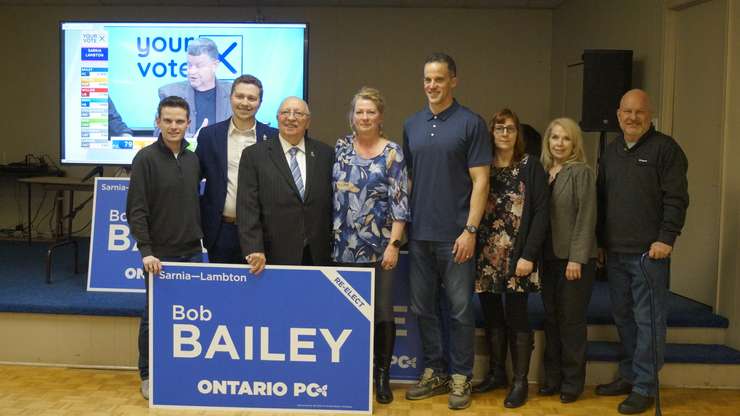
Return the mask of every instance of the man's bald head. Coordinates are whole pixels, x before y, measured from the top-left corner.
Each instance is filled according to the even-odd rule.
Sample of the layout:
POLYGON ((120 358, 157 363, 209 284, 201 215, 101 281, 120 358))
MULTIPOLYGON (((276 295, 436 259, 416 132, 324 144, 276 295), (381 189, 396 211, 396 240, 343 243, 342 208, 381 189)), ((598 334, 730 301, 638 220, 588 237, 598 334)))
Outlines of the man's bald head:
POLYGON ((620 101, 620 105, 617 111, 617 115, 620 127, 624 134, 625 141, 635 142, 647 132, 651 125, 652 113, 652 108, 649 96, 646 92, 640 89, 632 89, 624 94, 620 101))

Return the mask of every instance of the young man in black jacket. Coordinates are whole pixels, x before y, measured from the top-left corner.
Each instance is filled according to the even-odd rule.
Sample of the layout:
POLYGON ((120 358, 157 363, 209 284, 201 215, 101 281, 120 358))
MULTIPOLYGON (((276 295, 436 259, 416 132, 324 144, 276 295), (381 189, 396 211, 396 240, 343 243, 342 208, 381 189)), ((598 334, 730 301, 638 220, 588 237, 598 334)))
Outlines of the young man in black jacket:
MULTIPOLYGON (((200 168, 197 156, 187 148, 188 144, 183 138, 190 122, 188 103, 183 98, 171 96, 163 99, 158 106, 157 126, 161 132, 156 142, 140 150, 133 159, 127 201, 128 222, 142 257, 145 273, 159 274, 162 269, 161 261, 198 262, 202 261, 199 197, 200 168)), ((142 316, 139 332, 139 368, 141 379, 141 393, 147 400, 149 396, 148 367, 148 277, 146 281, 147 301, 142 316)))
POLYGON ((672 248, 684 224, 689 198, 687 188, 687 157, 674 139, 655 130, 651 123, 652 112, 648 95, 644 91, 635 89, 627 92, 621 99, 617 114, 622 134, 608 145, 599 162, 598 187, 598 220, 599 260, 606 263, 614 319, 626 356, 619 364, 619 378, 611 383, 597 386, 595 394, 604 395, 630 394, 617 408, 622 415, 640 413, 652 406, 657 387, 652 350, 651 321, 654 317, 657 334, 658 369, 662 366, 665 343, 667 306, 667 284, 672 248), (650 317, 650 287, 646 279, 651 279, 656 316, 650 317), (643 253, 647 254, 645 261, 647 276, 643 272, 640 264, 643 253))

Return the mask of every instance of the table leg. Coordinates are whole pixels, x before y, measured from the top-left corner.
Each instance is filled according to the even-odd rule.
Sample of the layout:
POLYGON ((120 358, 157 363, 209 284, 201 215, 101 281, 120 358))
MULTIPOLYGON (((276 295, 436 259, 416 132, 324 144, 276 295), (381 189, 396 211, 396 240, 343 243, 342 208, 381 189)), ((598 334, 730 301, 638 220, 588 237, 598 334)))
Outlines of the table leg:
POLYGON ((31 183, 27 183, 27 206, 28 228, 28 242, 30 246, 32 242, 32 226, 31 222, 32 220, 31 215, 32 217, 31 208, 32 210, 31 203, 31 183))
POLYGON ((68 234, 67 239, 73 244, 74 248, 74 272, 79 273, 78 261, 79 257, 79 250, 77 241, 73 239, 73 220, 75 216, 74 195, 74 190, 70 189, 69 194, 69 199, 68 226, 68 234))

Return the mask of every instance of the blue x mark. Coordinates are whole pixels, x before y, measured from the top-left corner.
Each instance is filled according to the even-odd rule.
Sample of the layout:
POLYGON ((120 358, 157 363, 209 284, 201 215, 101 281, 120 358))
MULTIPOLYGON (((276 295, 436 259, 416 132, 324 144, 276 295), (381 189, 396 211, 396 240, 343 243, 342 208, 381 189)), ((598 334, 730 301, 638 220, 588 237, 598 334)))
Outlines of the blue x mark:
POLYGON ((230 70, 232 74, 236 74, 236 69, 224 58, 237 46, 237 42, 233 42, 224 52, 219 55, 219 59, 221 63, 222 63, 230 70))

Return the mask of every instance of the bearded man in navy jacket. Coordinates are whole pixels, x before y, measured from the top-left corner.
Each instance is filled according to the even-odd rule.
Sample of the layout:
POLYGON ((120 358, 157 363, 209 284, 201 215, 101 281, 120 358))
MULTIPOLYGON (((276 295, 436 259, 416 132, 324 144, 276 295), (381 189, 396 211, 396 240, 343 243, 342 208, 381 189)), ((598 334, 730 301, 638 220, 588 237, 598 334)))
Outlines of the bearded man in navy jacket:
POLYGON ((199 157, 202 175, 206 180, 205 190, 201 200, 201 213, 205 247, 208 251, 209 261, 215 263, 244 263, 244 258, 241 254, 236 219, 236 201, 239 167, 242 151, 252 144, 278 136, 277 129, 268 126, 256 120, 255 116, 261 105, 263 94, 262 81, 251 75, 243 75, 234 80, 231 89, 230 100, 233 116, 223 121, 203 128, 199 133, 196 153, 199 157))

